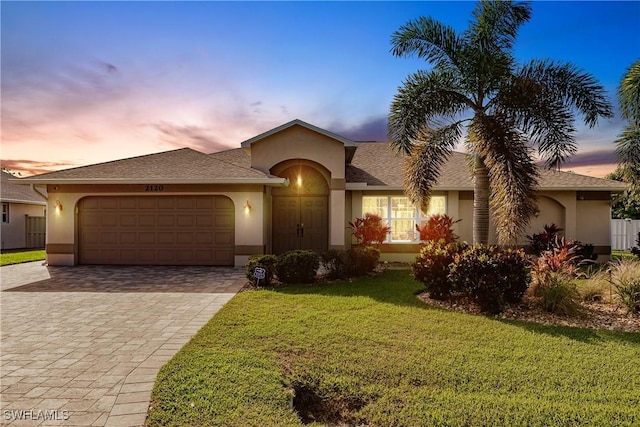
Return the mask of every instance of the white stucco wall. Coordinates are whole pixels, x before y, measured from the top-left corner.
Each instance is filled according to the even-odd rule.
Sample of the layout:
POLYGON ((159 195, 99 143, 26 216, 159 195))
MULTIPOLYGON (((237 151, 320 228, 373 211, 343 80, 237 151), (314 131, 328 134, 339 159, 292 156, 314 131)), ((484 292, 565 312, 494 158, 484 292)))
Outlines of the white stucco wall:
POLYGON ((1 249, 20 249, 26 247, 26 216, 36 216, 41 217, 45 215, 45 206, 41 205, 9 203, 9 223, 1 223, 0 233, 1 245, 1 249))

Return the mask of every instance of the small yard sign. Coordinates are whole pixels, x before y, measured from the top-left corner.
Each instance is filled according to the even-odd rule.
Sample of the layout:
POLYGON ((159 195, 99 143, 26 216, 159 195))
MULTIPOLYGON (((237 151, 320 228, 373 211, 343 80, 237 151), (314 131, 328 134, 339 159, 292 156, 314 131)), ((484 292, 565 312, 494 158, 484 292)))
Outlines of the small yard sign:
POLYGON ((256 267, 253 274, 254 278, 258 279, 258 283, 260 279, 261 280, 265 279, 266 274, 266 270, 264 268, 260 267, 256 267))

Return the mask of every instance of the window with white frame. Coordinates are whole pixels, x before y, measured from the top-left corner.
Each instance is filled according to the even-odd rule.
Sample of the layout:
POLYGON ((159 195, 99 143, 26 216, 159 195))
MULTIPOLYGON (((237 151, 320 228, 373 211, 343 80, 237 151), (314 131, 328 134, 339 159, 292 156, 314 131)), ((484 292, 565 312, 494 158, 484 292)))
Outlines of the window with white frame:
POLYGON ((2 223, 9 223, 10 218, 9 213, 9 204, 7 203, 2 203, 2 223))
POLYGON ((413 204, 407 196, 365 196, 362 198, 363 210, 363 214, 370 213, 380 216, 391 228, 387 242, 412 242, 417 240, 416 224, 421 224, 427 221, 430 216, 437 214, 446 214, 446 196, 442 195, 435 195, 431 197, 428 209, 425 213, 413 204))

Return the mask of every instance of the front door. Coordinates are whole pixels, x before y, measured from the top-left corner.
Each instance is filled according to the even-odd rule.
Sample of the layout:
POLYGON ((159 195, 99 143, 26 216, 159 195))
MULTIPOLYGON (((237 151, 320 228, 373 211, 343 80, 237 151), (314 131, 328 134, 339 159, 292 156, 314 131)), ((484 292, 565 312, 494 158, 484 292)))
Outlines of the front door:
POLYGON ((308 249, 320 253, 326 252, 328 248, 328 209, 327 196, 273 196, 273 253, 278 254, 297 249, 308 249))
POLYGON ((329 192, 328 179, 317 169, 309 164, 298 164, 297 160, 276 171, 277 176, 288 178, 290 183, 288 187, 276 188, 272 189, 272 253, 278 254, 297 249, 305 249, 312 250, 320 254, 327 251, 329 238, 328 231, 328 198, 329 192))

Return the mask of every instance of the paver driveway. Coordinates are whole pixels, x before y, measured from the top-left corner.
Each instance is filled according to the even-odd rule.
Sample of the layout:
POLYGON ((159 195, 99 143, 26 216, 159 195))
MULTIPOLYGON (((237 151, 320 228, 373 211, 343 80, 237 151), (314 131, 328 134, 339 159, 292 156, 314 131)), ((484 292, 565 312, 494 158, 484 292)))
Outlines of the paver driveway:
POLYGON ((0 267, 1 351, 1 425, 34 425, 135 426, 144 425, 152 387, 159 368, 175 354, 242 286, 245 281, 241 270, 232 268, 198 267, 112 267, 101 266, 46 267, 40 262, 0 267))

